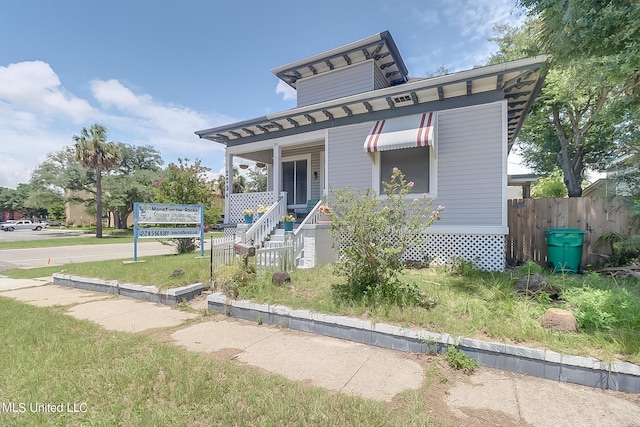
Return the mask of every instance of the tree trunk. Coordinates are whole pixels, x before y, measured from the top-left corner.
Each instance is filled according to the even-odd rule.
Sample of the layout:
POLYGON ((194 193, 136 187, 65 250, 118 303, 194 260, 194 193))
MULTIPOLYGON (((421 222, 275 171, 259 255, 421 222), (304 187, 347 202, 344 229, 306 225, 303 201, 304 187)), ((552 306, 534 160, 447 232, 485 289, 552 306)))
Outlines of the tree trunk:
POLYGON ((101 170, 97 168, 95 172, 96 174, 96 238, 102 238, 102 195, 101 174, 101 170))
POLYGON ((561 123, 559 110, 553 110, 553 124, 561 146, 560 150, 557 154, 557 160, 563 172, 564 182, 568 193, 568 197, 581 197, 582 193, 581 181, 584 166, 583 159, 584 154, 582 149, 578 148, 575 152, 570 154, 569 149, 570 145, 580 147, 581 139, 581 135, 578 129, 574 127, 570 136, 565 135, 563 127, 561 123))
POLYGON ((123 230, 127 229, 127 221, 128 213, 119 211, 115 212, 116 223, 115 228, 123 230))

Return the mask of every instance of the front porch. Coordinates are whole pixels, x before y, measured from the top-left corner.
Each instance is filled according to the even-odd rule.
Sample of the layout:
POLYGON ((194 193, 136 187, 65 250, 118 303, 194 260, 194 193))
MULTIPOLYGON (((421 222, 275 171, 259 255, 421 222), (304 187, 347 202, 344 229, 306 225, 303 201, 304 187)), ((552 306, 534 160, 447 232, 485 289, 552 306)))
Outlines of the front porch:
POLYGON ((256 211, 259 205, 270 206, 277 202, 282 194, 286 194, 285 207, 285 213, 296 214, 296 210, 304 217, 309 201, 316 201, 322 199, 326 193, 325 139, 316 139, 308 142, 289 144, 270 144, 270 148, 263 148, 264 144, 258 143, 232 147, 227 147, 226 154, 225 198, 225 212, 224 223, 228 226, 236 225, 244 222, 243 212, 246 208, 256 211), (267 182, 267 192, 233 193, 233 166, 236 159, 246 163, 254 163, 266 168, 267 182))

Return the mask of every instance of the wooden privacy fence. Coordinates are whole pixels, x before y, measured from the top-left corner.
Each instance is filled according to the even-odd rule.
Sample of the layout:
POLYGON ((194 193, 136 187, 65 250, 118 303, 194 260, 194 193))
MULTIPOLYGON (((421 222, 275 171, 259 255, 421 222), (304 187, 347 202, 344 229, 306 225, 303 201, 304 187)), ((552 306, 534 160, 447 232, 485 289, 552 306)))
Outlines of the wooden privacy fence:
POLYGON ((545 237, 545 231, 553 228, 574 228, 586 231, 581 266, 603 261, 602 255, 610 255, 611 251, 607 244, 596 249, 595 245, 598 238, 608 232, 616 232, 626 236, 630 234, 630 226, 628 212, 623 200, 619 198, 612 199, 583 197, 585 198, 518 199, 508 200, 508 222, 509 232, 506 243, 506 254, 507 258, 525 261, 532 260, 545 267, 547 263, 547 245, 545 237))

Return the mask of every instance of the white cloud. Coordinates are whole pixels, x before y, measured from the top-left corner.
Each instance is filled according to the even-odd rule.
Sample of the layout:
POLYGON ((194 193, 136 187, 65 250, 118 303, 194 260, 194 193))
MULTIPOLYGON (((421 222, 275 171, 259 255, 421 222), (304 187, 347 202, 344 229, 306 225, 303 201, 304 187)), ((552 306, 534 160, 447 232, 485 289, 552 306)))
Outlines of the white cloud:
POLYGON ((276 94, 280 95, 281 93, 283 101, 284 100, 294 100, 297 98, 297 94, 295 90, 292 87, 285 83, 281 80, 279 80, 276 89, 276 94))
POLYGON ((76 97, 66 92, 57 75, 47 63, 40 61, 29 61, 11 64, 5 67, 0 66, 0 100, 4 100, 14 106, 16 110, 26 109, 32 111, 44 112, 48 115, 60 115, 68 117, 78 124, 89 117, 94 113, 93 109, 87 101, 76 97))
POLYGON ((454 0, 447 3, 448 6, 442 12, 450 19, 451 23, 456 25, 460 30, 462 35, 468 37, 470 41, 483 40, 487 38, 492 32, 493 27, 496 23, 516 25, 520 22, 521 17, 515 7, 515 2, 512 0, 493 0, 489 2, 479 2, 475 0, 454 0))
POLYGON ((117 80, 95 80, 90 84, 93 95, 103 108, 106 115, 104 121, 110 123, 113 127, 132 135, 138 140, 134 143, 152 144, 160 149, 183 150, 185 155, 203 152, 221 151, 223 147, 208 141, 199 140, 194 134, 195 130, 203 129, 222 124, 230 120, 222 115, 213 119, 186 107, 157 101, 149 94, 136 94, 117 80))
POLYGON ((89 100, 76 97, 65 89, 59 77, 48 64, 41 61, 14 63, 0 69, 0 160, 0 186, 15 188, 19 182, 28 182, 31 172, 46 156, 72 143, 72 136, 80 131, 81 127, 97 122, 104 124, 110 132, 110 139, 135 145, 152 145, 158 149, 166 162, 175 162, 178 157, 203 160, 203 165, 216 168, 223 164, 223 146, 197 137, 193 131, 215 127, 234 120, 221 115, 206 115, 183 106, 158 101, 148 94, 135 92, 116 80, 94 80, 89 84, 98 107, 93 107, 89 100))

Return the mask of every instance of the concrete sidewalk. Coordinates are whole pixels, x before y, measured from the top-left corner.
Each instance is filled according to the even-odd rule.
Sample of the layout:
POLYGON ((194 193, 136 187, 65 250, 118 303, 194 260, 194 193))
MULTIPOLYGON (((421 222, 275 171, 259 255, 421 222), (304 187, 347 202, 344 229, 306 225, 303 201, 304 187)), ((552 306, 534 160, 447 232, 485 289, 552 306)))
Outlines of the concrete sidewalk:
POLYGON ((449 369, 441 357, 399 352, 291 330, 232 319, 219 315, 203 318, 198 314, 147 302, 47 284, 47 279, 17 280, 0 277, 0 297, 9 297, 37 306, 68 305, 67 314, 95 322, 108 329, 131 332, 137 332, 160 328, 171 328, 170 338, 174 343, 190 350, 214 354, 219 357, 258 367, 296 381, 301 381, 333 391, 375 400, 391 401, 403 391, 420 389, 436 367, 441 380, 427 386, 425 407, 433 408, 433 414, 441 425, 488 426, 492 425, 513 426, 638 426, 640 418, 640 395, 594 389, 482 368, 470 376, 449 369))

